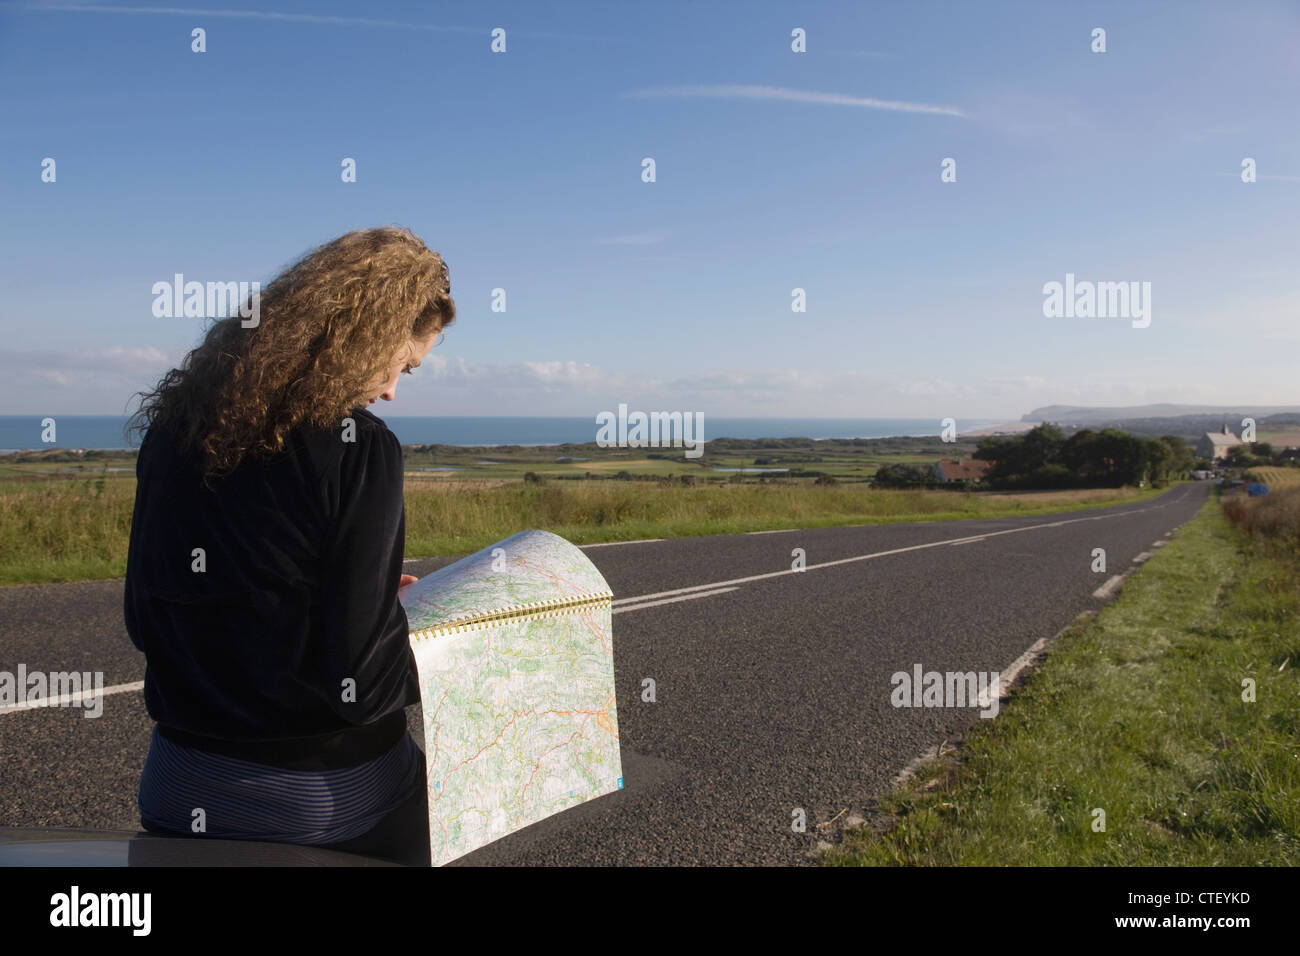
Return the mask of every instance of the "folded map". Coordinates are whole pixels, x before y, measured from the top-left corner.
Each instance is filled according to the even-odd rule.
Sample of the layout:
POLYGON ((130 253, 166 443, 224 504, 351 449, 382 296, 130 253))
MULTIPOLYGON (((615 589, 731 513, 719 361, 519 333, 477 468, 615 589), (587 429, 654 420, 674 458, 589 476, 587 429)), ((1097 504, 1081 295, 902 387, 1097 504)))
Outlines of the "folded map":
POLYGON ((610 588, 582 550, 551 532, 532 530, 515 534, 399 590, 418 670, 423 711, 432 863, 439 866, 552 814, 623 787, 615 697, 610 588))

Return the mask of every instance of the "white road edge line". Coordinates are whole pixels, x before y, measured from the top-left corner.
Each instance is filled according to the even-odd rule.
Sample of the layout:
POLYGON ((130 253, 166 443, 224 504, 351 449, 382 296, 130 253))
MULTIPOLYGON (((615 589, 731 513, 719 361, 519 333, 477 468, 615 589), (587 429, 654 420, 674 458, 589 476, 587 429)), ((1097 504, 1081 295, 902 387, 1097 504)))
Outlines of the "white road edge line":
MULTIPOLYGON (((1085 610, 1055 635, 1038 639, 1002 672, 999 678, 999 699, 1008 699, 1011 695, 1010 685, 1040 652, 1082 621, 1092 617, 1094 612, 1085 610)), ((928 748, 914 758, 894 777, 889 786, 891 792, 912 777, 923 764, 939 756, 940 744, 928 748)), ((978 706, 986 709, 991 701, 987 688, 977 702, 978 706)))
MULTIPOLYGON (((1008 699, 1011 694, 1010 687, 1018 676, 1049 643, 1053 638, 1044 637, 1037 640, 1002 672, 999 681, 999 699, 1008 699)), ((977 702, 980 709, 987 709, 991 702, 991 688, 987 688, 979 697, 977 702)))
POLYGON ((1105 599, 1109 598, 1116 588, 1123 580, 1123 575, 1115 575, 1110 578, 1100 587, 1093 592, 1093 597, 1099 599, 1105 599))

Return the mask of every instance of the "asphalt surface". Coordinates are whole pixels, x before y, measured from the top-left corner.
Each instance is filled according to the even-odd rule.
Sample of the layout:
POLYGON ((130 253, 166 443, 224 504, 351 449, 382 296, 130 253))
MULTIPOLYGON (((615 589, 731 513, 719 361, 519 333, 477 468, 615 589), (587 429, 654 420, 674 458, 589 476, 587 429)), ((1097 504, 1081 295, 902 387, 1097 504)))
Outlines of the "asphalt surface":
MULTIPOLYGON (((1093 595, 1108 579, 1130 570, 1202 507, 1209 485, 1186 483, 1144 503, 1047 516, 846 527, 586 547, 615 594, 614 653, 624 789, 546 819, 456 861, 451 865, 648 864, 696 865, 810 864, 819 841, 831 842, 918 753, 957 737, 979 719, 979 708, 893 708, 891 674, 901 670, 1002 672, 1038 639, 1056 634, 1082 613, 1106 603, 1093 595), (1093 548, 1106 550, 1107 572, 1092 572, 1093 548), (805 551, 806 571, 791 572, 794 548, 805 551), (642 701, 643 678, 655 680, 656 701, 642 701), (796 808, 807 817, 804 833, 791 829, 796 808)), ((136 792, 152 728, 140 690, 104 695, 102 717, 90 720, 78 706, 0 712, 0 826, 139 829, 136 792)), ((128 640, 122 617, 123 580, 0 588, 0 671, 103 671, 105 687, 143 681, 144 659, 128 640)), ((422 576, 455 559, 408 561, 405 571, 422 576)), ((419 706, 406 712, 413 735, 422 744, 419 706)))

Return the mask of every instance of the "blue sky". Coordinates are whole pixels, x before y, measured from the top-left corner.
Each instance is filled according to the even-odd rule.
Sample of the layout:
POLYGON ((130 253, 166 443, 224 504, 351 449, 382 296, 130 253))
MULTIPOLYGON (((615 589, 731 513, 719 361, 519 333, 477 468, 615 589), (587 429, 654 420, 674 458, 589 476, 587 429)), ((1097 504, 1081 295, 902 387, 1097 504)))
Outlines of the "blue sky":
POLYGON ((234 4, 201 7, 46 3, 0 3, 0 340, 1 414, 122 414, 199 340, 206 320, 152 316, 152 283, 172 279, 266 281, 312 247, 352 229, 392 223, 408 226, 447 259, 459 315, 443 343, 379 412, 394 415, 590 415, 618 408, 700 411, 709 416, 1017 417, 1040 404, 1123 405, 1155 402, 1300 404, 1300 241, 1300 5, 1283 3, 696 3, 234 4), (1137 329, 1125 318, 1045 318, 1043 286, 1069 273, 1081 280, 1151 282, 1151 325, 1137 329), (340 181, 342 158, 357 159, 357 183, 340 181), (956 159, 957 182, 939 181, 943 158, 956 159), (506 289, 508 312, 491 312, 492 289, 506 289), (191 52, 192 28, 206 29, 206 53, 191 52), (1242 158, 1256 160, 1258 181, 1241 182, 1242 158), (657 182, 641 182, 642 157, 655 159, 657 182), (44 157, 56 159, 57 182, 40 181, 44 157), (806 290, 807 312, 791 312, 792 289, 806 290), (1106 29, 1106 53, 1091 52, 1093 28, 1106 29), (806 30, 807 53, 791 52, 793 29, 806 30), (506 29, 506 53, 489 49, 495 27, 506 29))

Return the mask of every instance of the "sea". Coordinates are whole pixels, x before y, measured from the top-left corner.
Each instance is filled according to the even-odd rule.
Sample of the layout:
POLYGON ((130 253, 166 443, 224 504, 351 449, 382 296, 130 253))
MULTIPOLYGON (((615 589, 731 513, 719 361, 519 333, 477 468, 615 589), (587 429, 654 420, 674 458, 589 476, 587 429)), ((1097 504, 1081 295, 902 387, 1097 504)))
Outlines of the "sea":
MULTIPOLYGON (((469 447, 488 447, 506 445, 529 446, 595 442, 599 426, 593 417, 465 417, 381 416, 402 444, 440 444, 469 447)), ((713 418, 705 414, 703 437, 706 441, 723 437, 750 439, 767 438, 869 438, 938 435, 942 427, 939 418, 713 418)), ((56 448, 116 450, 137 448, 139 443, 123 433, 127 416, 55 415, 0 415, 0 453, 56 448), (53 417, 56 442, 44 442, 45 420, 53 417)), ((1000 419, 958 419, 957 434, 1000 424, 1000 419)))

